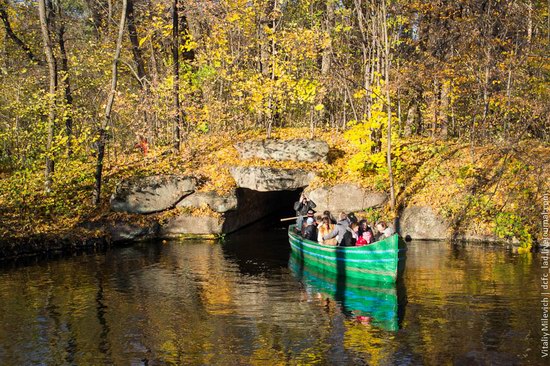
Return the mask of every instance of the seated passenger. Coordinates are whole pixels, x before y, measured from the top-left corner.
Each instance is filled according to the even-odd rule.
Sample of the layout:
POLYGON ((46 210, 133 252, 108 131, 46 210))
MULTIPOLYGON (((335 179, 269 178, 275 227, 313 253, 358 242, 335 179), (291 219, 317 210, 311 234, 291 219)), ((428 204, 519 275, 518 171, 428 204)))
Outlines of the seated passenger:
POLYGON ((357 223, 358 221, 358 220, 354 213, 353 212, 349 212, 351 213, 348 213, 348 220, 350 224, 353 223, 357 223))
POLYGON ((315 217, 315 223, 314 223, 317 228, 319 229, 319 227, 322 223, 323 221, 323 217, 322 215, 318 215, 316 216, 315 217))
POLYGON ((365 219, 363 219, 359 221, 359 230, 358 235, 359 237, 362 236, 363 232, 364 232, 369 228, 368 221, 365 219))
POLYGON ((376 227, 379 233, 378 241, 389 237, 393 235, 394 234, 394 230, 385 223, 387 222, 382 221, 378 223, 376 227))
POLYGON ((314 219, 312 217, 308 217, 306 221, 306 225, 304 228, 303 232, 303 236, 304 238, 309 240, 316 241, 317 239, 317 228, 314 223, 315 223, 314 219))
POLYGON ((372 244, 374 241, 374 236, 372 230, 368 227, 358 238, 356 244, 356 246, 362 246, 372 244))
POLYGON ((332 231, 328 234, 323 236, 323 240, 326 240, 336 238, 336 239, 339 246, 345 233, 347 228, 349 227, 349 222, 347 218, 347 214, 343 212, 339 214, 339 220, 332 231))
POLYGON ((344 233, 341 243, 338 245, 348 247, 355 246, 358 238, 357 234, 358 232, 359 226, 357 222, 354 222, 347 228, 345 234, 344 233))
POLYGON ((318 241, 320 244, 329 245, 336 245, 338 241, 334 238, 325 240, 323 238, 325 235, 329 235, 334 229, 334 223, 333 225, 329 216, 323 216, 322 220, 318 227, 318 241))

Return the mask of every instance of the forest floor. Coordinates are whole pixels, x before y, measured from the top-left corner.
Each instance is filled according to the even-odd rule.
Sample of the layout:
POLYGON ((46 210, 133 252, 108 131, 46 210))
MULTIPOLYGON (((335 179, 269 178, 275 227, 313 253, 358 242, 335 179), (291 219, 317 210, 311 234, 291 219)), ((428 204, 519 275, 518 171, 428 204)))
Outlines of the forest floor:
MULTIPOLYGON (((61 237, 65 238, 100 237, 104 233, 84 229, 80 224, 91 221, 128 219, 128 215, 111 212, 109 208, 109 198, 118 182, 125 178, 155 174, 172 174, 193 175, 202 182, 200 190, 227 191, 236 185, 229 173, 230 166, 266 166, 282 168, 302 168, 314 171, 318 174, 311 187, 348 182, 353 182, 374 190, 387 190, 389 186, 387 172, 383 165, 360 170, 350 166, 349 161, 358 152, 343 136, 332 131, 316 131, 315 139, 325 140, 330 146, 329 163, 274 162, 254 159, 241 160, 234 146, 235 142, 264 138, 264 130, 240 133, 196 134, 187 138, 179 154, 165 148, 152 148, 145 157, 136 150, 123 153, 112 148, 108 149, 104 169, 104 182, 100 207, 91 204, 95 164, 93 155, 57 161, 52 192, 45 193, 43 187, 43 173, 42 169, 7 171, 0 172, 0 236, 6 242, 36 237, 61 237)), ((419 138, 401 140, 395 143, 393 156, 398 206, 430 205, 452 223, 479 233, 490 233, 505 239, 515 238, 525 247, 541 239, 540 220, 543 193, 548 193, 550 148, 537 142, 527 141, 512 145, 500 143, 474 147, 467 143, 419 138)), ((309 136, 309 129, 276 129, 271 137, 285 139, 309 136)), ((392 219, 392 213, 386 207, 371 214, 379 218, 392 219)), ((138 217, 143 221, 160 219, 158 214, 138 217)), ((172 215, 173 211, 161 215, 172 215)))

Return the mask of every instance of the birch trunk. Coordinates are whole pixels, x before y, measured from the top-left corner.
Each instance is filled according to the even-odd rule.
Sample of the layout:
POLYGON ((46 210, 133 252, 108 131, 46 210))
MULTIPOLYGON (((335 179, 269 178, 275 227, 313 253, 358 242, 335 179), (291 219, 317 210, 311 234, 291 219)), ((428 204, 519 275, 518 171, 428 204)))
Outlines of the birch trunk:
POLYGON ((390 85, 389 72, 390 63, 389 58, 390 57, 386 13, 386 2, 383 0, 381 5, 382 7, 382 24, 383 30, 384 52, 385 93, 386 93, 387 123, 387 163, 389 175, 390 187, 390 199, 391 211, 395 212, 395 198, 394 181, 391 156, 391 139, 392 121, 391 119, 392 115, 390 94, 389 85, 390 85))
POLYGON ((105 115, 100 127, 97 145, 97 159, 95 177, 95 185, 93 195, 93 202, 95 205, 99 205, 101 192, 102 178, 103 162, 105 153, 105 148, 107 136, 107 128, 111 118, 111 114, 117 89, 118 71, 118 66, 122 45, 127 9, 127 0, 123 0, 122 8, 117 41, 112 66, 112 71, 111 88, 105 108, 105 115))
POLYGON ((176 151, 180 151, 181 127, 181 115, 179 95, 179 23, 178 0, 173 0, 171 12, 172 14, 172 56, 173 66, 172 70, 173 74, 173 100, 175 116, 173 121, 174 125, 174 140, 173 144, 176 151))
POLYGON ((51 39, 49 30, 45 0, 38 0, 38 7, 44 50, 47 62, 49 73, 49 90, 48 94, 49 104, 49 111, 47 125, 46 153, 45 172, 45 191, 50 193, 52 184, 52 177, 54 170, 54 161, 51 155, 52 151, 53 132, 55 120, 55 98, 57 83, 57 70, 55 57, 53 53, 51 39))

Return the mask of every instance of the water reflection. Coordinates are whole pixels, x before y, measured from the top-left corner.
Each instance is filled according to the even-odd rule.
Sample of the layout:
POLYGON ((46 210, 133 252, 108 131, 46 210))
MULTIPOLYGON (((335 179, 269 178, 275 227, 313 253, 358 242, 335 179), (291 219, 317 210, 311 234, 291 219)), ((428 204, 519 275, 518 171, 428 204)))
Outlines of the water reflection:
POLYGON ((330 272, 322 272, 306 265, 301 261, 299 256, 290 255, 289 267, 296 278, 303 283, 309 296, 316 296, 327 301, 335 300, 346 317, 364 325, 374 325, 384 330, 397 331, 403 318, 406 304, 406 291, 403 281, 399 281, 397 284, 369 281, 362 279, 346 278, 330 272))
POLYGON ((111 250, 103 254, 92 254, 9 268, 0 268, 0 365, 50 364, 54 365, 141 364, 230 365, 313 364, 487 364, 542 364, 538 351, 538 280, 540 273, 536 257, 516 255, 477 246, 456 248, 446 243, 414 243, 409 246, 406 271, 402 285, 406 287, 406 317, 404 313, 404 287, 387 288, 336 282, 289 263, 289 250, 285 230, 260 231, 252 229, 231 238, 226 243, 194 242, 147 243, 111 250))

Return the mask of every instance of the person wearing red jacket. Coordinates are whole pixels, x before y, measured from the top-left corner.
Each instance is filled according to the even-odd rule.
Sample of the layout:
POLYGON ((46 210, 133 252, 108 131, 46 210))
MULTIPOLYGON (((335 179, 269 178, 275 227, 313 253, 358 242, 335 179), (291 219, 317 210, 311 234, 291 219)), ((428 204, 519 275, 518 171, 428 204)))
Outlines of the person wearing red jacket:
POLYGON ((356 246, 362 246, 371 244, 374 240, 374 237, 371 229, 369 228, 367 228, 362 234, 362 235, 358 237, 356 244, 356 246))

